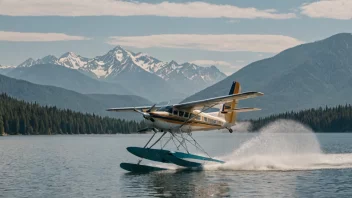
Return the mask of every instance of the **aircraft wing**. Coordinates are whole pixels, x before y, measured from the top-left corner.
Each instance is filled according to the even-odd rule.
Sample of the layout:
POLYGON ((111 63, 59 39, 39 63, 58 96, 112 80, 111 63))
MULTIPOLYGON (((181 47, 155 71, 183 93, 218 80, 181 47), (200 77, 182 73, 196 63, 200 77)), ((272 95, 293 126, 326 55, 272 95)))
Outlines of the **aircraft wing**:
POLYGON ((242 100, 256 97, 264 95, 263 93, 259 92, 244 92, 246 93, 235 94, 223 96, 201 100, 189 102, 173 105, 175 107, 179 109, 200 109, 204 107, 212 107, 216 105, 224 103, 231 102, 234 100, 242 100))
MULTIPOLYGON (((123 112, 136 111, 136 110, 144 112, 151 108, 153 106, 141 106, 137 107, 128 107, 114 108, 110 108, 106 110, 108 111, 123 112)), ((160 107, 156 107, 154 108, 158 108, 160 107)))

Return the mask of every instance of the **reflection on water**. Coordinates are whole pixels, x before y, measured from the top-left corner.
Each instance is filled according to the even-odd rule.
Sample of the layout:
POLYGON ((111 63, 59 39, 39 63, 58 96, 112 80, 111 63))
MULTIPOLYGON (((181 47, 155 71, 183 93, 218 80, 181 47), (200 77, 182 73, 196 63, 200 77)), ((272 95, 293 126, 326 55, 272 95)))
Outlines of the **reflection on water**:
POLYGON ((219 176, 218 181, 211 181, 213 176, 209 176, 209 174, 203 171, 196 171, 198 172, 183 170, 185 171, 165 171, 156 173, 144 174, 139 174, 127 173, 122 176, 120 182, 123 184, 121 188, 121 192, 126 195, 132 194, 136 197, 146 195, 146 191, 150 196, 161 197, 207 197, 214 196, 219 197, 219 196, 223 197, 230 196, 230 189, 225 179, 220 178, 219 176))
POLYGON ((241 197, 259 195, 266 197, 291 197, 297 194, 296 190, 297 178, 305 174, 302 172, 274 172, 274 171, 265 173, 263 172, 241 171, 237 172, 220 171, 198 171, 200 172, 189 171, 169 172, 165 171, 160 173, 140 174, 135 174, 127 173, 120 177, 121 187, 121 191, 123 195, 129 195, 129 197, 151 196, 160 197, 231 197, 234 195, 241 195, 241 197))

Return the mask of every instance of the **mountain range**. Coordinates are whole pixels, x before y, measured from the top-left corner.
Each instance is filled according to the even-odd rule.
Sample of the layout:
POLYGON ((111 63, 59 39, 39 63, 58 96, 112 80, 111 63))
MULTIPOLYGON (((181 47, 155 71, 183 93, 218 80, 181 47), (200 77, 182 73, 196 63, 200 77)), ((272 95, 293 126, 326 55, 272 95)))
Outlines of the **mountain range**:
POLYGON ((59 87, 71 90, 85 94, 98 93, 103 94, 110 93, 114 93, 120 95, 133 95, 133 93, 128 90, 120 85, 116 83, 112 83, 100 81, 87 76, 76 70, 74 70, 64 67, 52 64, 38 64, 30 67, 19 67, 9 71, 6 75, 13 78, 25 80, 33 83, 45 85, 50 85, 59 87))
POLYGON ((235 73, 221 81, 185 99, 184 101, 189 101, 228 94, 232 81, 239 81, 242 86, 242 91, 259 91, 264 93, 264 96, 239 102, 239 106, 252 106, 262 108, 263 111, 241 114, 239 118, 252 118, 294 110, 299 110, 324 106, 332 106, 340 104, 351 104, 352 98, 352 35, 348 33, 341 33, 320 41, 300 45, 286 50, 272 57, 252 63, 235 73))
POLYGON ((89 94, 83 94, 73 91, 53 86, 43 85, 39 85, 22 80, 14 79, 0 74, 0 93, 5 93, 15 98, 30 102, 35 102, 41 105, 55 106, 62 109, 68 109, 85 113, 93 113, 97 115, 115 117, 123 119, 135 119, 140 116, 133 114, 107 112, 106 109, 117 106, 135 106, 151 105, 152 103, 148 100, 139 96, 129 95, 121 95, 89 94))
MULTIPOLYGON (((19 65, 11 72, 11 76, 22 79, 41 84, 47 84, 60 86, 64 83, 58 81, 58 76, 54 82, 48 82, 51 78, 47 77, 45 81, 41 81, 43 77, 39 78, 35 77, 51 73, 50 70, 55 70, 54 66, 50 66, 50 69, 46 68, 46 71, 41 71, 37 68, 33 69, 24 69, 31 68, 35 65, 59 65, 82 73, 97 80, 112 83, 119 85, 121 90, 124 88, 128 92, 121 92, 127 95, 131 93, 145 97, 154 101, 163 101, 178 98, 183 98, 209 86, 225 78, 225 74, 218 70, 215 66, 203 67, 190 63, 186 63, 180 64, 174 61, 168 62, 164 62, 143 53, 136 53, 126 50, 119 45, 104 55, 91 58, 86 58, 69 51, 57 59, 55 56, 49 55, 37 60, 30 58, 19 65), (36 81, 31 80, 36 79, 36 81)), ((86 92, 86 90, 74 89, 75 91, 86 92)), ((115 92, 103 92, 111 94, 115 92)), ((69 71, 65 71, 67 74, 69 71)), ((64 88, 68 88, 66 85, 64 88)))
POLYGON ((8 66, 0 65, 0 74, 6 74, 11 71, 15 68, 17 67, 12 66, 8 66))
POLYGON ((108 115, 101 109, 119 105, 115 100, 122 104, 127 99, 126 106, 134 106, 145 103, 152 104, 148 99, 152 98, 153 102, 166 101, 177 98, 181 98, 186 94, 182 92, 193 86, 199 88, 198 83, 204 86, 208 83, 220 81, 187 98, 183 101, 191 101, 228 94, 232 81, 239 81, 242 86, 242 91, 260 91, 266 95, 258 98, 240 101, 239 106, 246 107, 260 107, 262 111, 240 114, 240 119, 254 118, 282 112, 342 104, 351 103, 352 99, 352 51, 352 35, 348 33, 341 33, 323 40, 304 44, 285 50, 273 57, 254 62, 241 69, 227 78, 219 80, 225 76, 214 67, 200 67, 190 63, 179 64, 175 61, 163 62, 142 53, 133 53, 118 47, 110 50, 107 54, 90 59, 79 56, 69 52, 59 58, 49 56, 36 60, 30 59, 16 67, 0 67, 9 76, 34 82, 40 84, 53 85, 57 87, 38 85, 1 76, 0 81, 0 92, 4 92, 21 99, 29 101, 37 101, 41 104, 48 105, 55 105, 61 108, 68 108, 85 112, 96 112, 102 115, 108 115), (121 95, 131 95, 148 96, 147 99, 134 96, 105 95, 108 93, 113 93, 121 95), (58 87, 63 87, 74 91, 65 90, 58 87))

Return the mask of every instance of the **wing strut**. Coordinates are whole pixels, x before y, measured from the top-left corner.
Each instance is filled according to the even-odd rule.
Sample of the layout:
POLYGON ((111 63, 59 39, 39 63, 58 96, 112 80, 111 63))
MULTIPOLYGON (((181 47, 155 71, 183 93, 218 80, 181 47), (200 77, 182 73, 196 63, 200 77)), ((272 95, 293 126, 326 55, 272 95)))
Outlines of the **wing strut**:
POLYGON ((155 132, 154 133, 151 138, 150 138, 146 144, 143 148, 146 148, 147 146, 154 137, 157 132, 154 128, 151 129, 155 132))
POLYGON ((150 149, 151 148, 160 141, 163 136, 168 132, 166 130, 153 144, 148 148, 150 149))
MULTIPOLYGON (((161 138, 168 132, 164 132, 150 147, 147 149, 150 149, 161 140, 161 138)), ((143 148, 146 148, 150 142, 154 137, 157 132, 156 129, 152 128, 154 132, 154 133, 151 138, 150 138, 146 144, 143 148)), ((143 158, 139 159, 137 164, 140 164, 142 162, 143 158)))

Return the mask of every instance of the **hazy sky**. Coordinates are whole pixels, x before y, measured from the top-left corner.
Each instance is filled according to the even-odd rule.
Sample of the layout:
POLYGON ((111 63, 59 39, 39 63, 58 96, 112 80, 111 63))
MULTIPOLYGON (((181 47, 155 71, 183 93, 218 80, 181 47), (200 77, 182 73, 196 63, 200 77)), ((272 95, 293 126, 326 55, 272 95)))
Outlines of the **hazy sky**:
POLYGON ((175 0, 168 1, 156 0, 125 1, 107 0, 0 0, 0 65, 17 65, 30 57, 37 59, 49 54, 60 56, 67 51, 71 51, 86 57, 91 57, 104 54, 116 45, 120 45, 135 52, 145 52, 163 61, 192 62, 202 65, 214 64, 228 75, 251 62, 274 55, 284 49, 303 43, 319 40, 340 32, 352 32, 352 0, 219 0, 197 1, 175 0))

